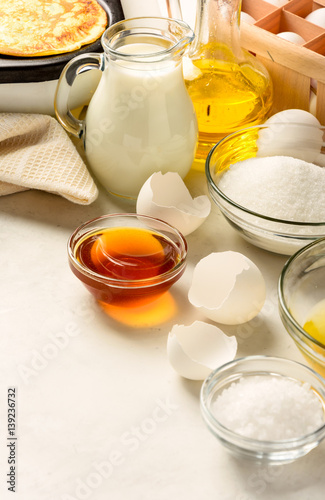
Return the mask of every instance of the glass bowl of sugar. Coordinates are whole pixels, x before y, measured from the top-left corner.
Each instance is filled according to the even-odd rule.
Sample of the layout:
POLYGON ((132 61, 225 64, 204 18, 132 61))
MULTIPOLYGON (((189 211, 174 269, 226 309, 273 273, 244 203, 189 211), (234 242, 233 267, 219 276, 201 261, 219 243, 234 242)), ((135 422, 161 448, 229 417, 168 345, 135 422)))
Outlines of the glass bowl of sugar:
POLYGON ((203 383, 200 398, 201 413, 208 428, 217 439, 231 452, 239 457, 260 463, 277 465, 291 462, 305 455, 320 444, 325 437, 325 379, 310 368, 297 362, 283 358, 267 356, 247 356, 225 364, 211 373, 203 383))
POLYGON ((325 238, 321 238, 301 249, 288 259, 282 270, 278 284, 278 296, 280 317, 287 331, 312 368, 325 378, 325 238))
POLYGON ((302 123, 271 123, 273 124, 255 126, 240 130, 225 137, 212 148, 206 160, 206 174, 210 196, 232 227, 236 229, 242 237, 251 243, 266 250, 285 255, 291 255, 307 244, 325 235, 325 127, 302 123))

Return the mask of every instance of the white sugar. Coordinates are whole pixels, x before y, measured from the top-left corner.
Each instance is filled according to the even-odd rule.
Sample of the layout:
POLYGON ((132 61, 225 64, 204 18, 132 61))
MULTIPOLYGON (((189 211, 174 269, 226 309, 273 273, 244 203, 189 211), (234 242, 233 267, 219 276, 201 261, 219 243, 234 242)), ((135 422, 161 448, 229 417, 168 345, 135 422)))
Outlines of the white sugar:
POLYGON ((238 382, 234 382, 219 395, 213 404, 212 412, 220 423, 229 429, 241 435, 259 440, 272 441, 280 441, 300 437, 313 432, 324 424, 324 411, 321 401, 311 389, 309 384, 279 376, 258 375, 241 378, 238 382))
POLYGON ((232 200, 242 206, 260 214, 285 220, 301 222, 325 222, 325 168, 295 158, 283 156, 261 158, 251 158, 231 165, 219 181, 219 188, 232 200))

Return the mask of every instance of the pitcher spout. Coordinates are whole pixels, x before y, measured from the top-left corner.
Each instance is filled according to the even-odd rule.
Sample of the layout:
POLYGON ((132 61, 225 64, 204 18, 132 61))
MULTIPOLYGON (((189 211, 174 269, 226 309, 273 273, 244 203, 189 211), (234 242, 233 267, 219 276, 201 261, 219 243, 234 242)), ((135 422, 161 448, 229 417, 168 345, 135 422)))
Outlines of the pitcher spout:
POLYGON ((170 20, 171 24, 175 23, 175 25, 170 27, 170 33, 174 35, 176 39, 175 43, 171 50, 175 54, 182 56, 187 48, 193 41, 195 37, 194 31, 190 27, 185 21, 179 20, 176 21, 170 20))

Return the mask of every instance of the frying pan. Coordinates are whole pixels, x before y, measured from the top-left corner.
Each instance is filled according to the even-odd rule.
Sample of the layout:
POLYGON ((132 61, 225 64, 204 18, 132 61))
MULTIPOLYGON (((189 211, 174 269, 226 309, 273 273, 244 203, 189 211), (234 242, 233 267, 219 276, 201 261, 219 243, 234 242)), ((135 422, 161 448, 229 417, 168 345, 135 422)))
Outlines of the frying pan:
MULTIPOLYGON (((54 108, 53 104, 55 91, 58 79, 64 67, 70 59, 80 54, 92 52, 102 52, 102 48, 100 38, 98 40, 79 49, 65 54, 40 57, 29 57, 23 58, 7 56, 0 56, 0 112, 32 112, 50 114, 54 114, 54 108)), ((97 0, 107 13, 108 21, 107 27, 123 19, 123 11, 119 0, 97 0)), ((96 81, 90 71, 88 77, 86 72, 82 79, 81 85, 83 89, 83 95, 91 93, 96 81)), ((77 107, 82 104, 76 94, 72 108, 77 107)))

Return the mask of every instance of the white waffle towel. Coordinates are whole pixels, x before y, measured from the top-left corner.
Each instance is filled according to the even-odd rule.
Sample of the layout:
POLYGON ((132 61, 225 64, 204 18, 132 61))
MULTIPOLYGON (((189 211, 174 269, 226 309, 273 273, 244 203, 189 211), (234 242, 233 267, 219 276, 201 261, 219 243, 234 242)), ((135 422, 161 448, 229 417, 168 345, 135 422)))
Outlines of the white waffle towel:
POLYGON ((5 195, 29 189, 39 189, 60 195, 75 203, 87 205, 93 202, 98 197, 98 190, 85 164, 68 135, 59 123, 52 116, 37 114, 0 113, 0 195, 5 195))

